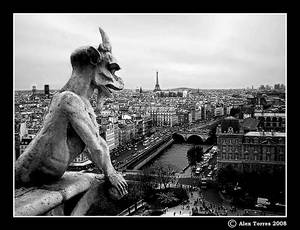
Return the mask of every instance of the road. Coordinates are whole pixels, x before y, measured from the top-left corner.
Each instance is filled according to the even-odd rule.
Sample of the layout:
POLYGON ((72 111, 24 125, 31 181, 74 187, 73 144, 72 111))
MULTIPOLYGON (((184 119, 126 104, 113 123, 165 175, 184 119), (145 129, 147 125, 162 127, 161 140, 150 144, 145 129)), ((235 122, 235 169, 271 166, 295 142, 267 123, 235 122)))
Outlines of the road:
MULTIPOLYGON (((217 153, 216 153, 214 154, 213 154, 209 157, 207 156, 206 160, 203 160, 202 163, 203 166, 200 166, 201 170, 200 173, 195 173, 196 167, 195 168, 189 167, 182 173, 180 173, 177 175, 181 178, 191 178, 189 177, 197 178, 198 176, 199 180, 201 178, 209 178, 214 179, 217 169, 217 153), (207 174, 211 173, 210 176, 207 174), (206 161, 206 165, 205 163, 206 161)), ((208 147, 203 151, 205 152, 207 148, 210 148, 208 147)))
POLYGON ((111 157, 113 164, 117 169, 123 167, 121 166, 125 164, 138 155, 143 153, 146 149, 146 148, 150 148, 158 142, 166 138, 170 135, 171 135, 171 131, 170 131, 166 129, 160 130, 160 132, 157 132, 151 135, 151 136, 147 138, 148 142, 148 144, 147 145, 143 145, 143 141, 147 139, 141 140, 135 143, 129 144, 123 147, 121 147, 111 153, 111 157))

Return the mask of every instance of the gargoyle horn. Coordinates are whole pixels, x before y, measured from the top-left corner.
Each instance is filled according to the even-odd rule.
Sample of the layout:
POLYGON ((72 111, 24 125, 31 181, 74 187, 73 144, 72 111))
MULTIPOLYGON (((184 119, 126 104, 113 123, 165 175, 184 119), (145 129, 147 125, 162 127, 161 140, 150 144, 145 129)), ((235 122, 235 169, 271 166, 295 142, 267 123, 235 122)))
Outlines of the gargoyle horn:
POLYGON ((112 47, 111 46, 109 39, 106 33, 99 27, 99 29, 101 36, 102 40, 102 44, 100 44, 98 49, 100 50, 98 51, 106 51, 111 52, 112 47))

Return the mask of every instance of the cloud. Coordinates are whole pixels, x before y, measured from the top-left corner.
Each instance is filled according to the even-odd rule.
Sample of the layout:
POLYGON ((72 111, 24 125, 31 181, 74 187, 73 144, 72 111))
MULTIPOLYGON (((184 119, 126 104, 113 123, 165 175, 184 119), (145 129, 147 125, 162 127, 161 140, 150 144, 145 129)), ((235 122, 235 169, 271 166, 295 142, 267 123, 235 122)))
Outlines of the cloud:
POLYGON ((21 14, 15 16, 15 85, 17 89, 28 89, 34 80, 40 88, 45 84, 59 88, 63 86, 70 75, 70 65, 69 58, 72 51, 78 47, 84 45, 98 46, 100 39, 98 29, 100 25, 108 34, 113 46, 113 53, 122 68, 118 74, 124 78, 126 88, 142 87, 150 89, 154 88, 156 70, 158 70, 160 83, 162 88, 167 88, 184 86, 200 88, 219 88, 244 87, 253 85, 283 83, 285 79, 285 42, 286 20, 284 15, 210 14, 161 15, 153 14, 148 15, 116 14, 34 14, 30 15, 21 14))

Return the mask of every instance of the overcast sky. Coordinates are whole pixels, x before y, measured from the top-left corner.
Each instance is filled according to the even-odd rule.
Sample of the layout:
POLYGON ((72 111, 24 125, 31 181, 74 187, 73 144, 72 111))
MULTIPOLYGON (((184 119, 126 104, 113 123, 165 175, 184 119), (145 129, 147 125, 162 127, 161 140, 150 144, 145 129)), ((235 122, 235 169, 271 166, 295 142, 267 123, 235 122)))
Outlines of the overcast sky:
POLYGON ((71 74, 70 55, 72 51, 81 46, 90 45, 97 47, 101 39, 98 29, 99 25, 106 31, 112 44, 112 52, 122 69, 115 74, 123 78, 126 88, 135 89, 140 86, 145 89, 154 89, 156 70, 159 70, 159 82, 162 89, 179 87, 206 88, 243 88, 265 84, 285 83, 285 51, 286 15, 224 14, 187 14, 183 15, 141 14, 137 15, 129 14, 33 14, 15 14, 15 89, 31 89, 32 85, 36 85, 38 89, 43 89, 43 84, 49 84, 51 89, 59 89, 66 83, 71 74))

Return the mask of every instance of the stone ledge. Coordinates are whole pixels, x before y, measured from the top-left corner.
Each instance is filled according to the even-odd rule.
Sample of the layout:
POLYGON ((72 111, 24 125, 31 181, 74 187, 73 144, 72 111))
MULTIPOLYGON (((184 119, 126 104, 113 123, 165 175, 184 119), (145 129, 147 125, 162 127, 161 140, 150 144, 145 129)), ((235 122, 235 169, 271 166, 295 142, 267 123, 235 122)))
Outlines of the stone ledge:
POLYGON ((40 215, 54 208, 63 202, 63 197, 59 192, 55 192, 49 191, 42 189, 35 189, 37 190, 30 191, 26 193, 19 197, 15 197, 15 216, 33 216, 40 215))
POLYGON ((51 184, 45 185, 38 187, 24 188, 20 188, 15 190, 15 216, 31 216, 42 215, 56 207, 75 196, 88 190, 92 184, 92 182, 96 179, 100 180, 104 178, 103 175, 90 173, 71 172, 67 172, 56 182, 51 184))

